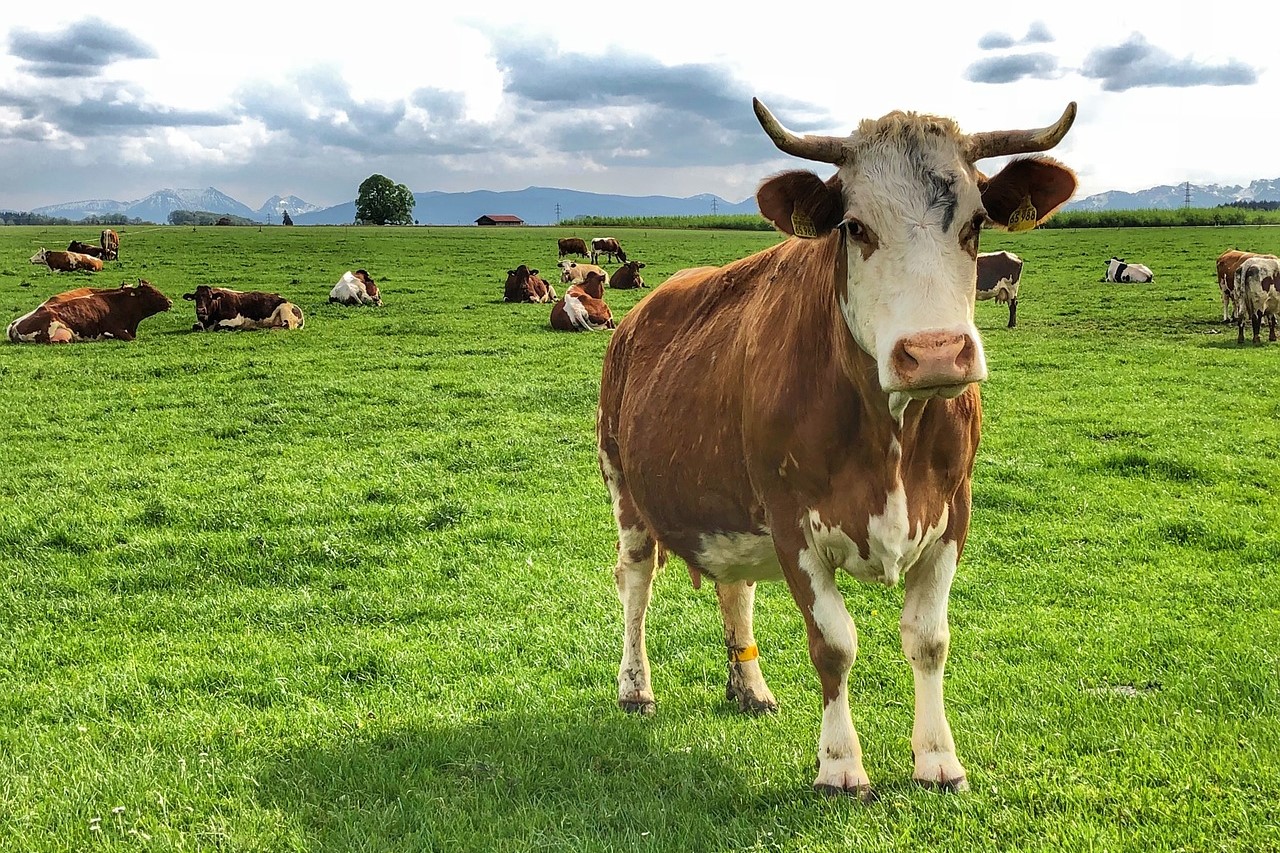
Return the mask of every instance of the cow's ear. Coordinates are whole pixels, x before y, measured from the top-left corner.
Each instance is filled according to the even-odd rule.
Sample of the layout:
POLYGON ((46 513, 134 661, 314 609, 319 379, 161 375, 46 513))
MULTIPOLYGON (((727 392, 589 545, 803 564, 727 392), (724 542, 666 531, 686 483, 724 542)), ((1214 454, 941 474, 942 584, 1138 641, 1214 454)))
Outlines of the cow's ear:
POLYGON ((529 271, 530 275, 536 275, 540 272, 539 271, 538 269, 532 269, 529 271))
POLYGON ((802 237, 819 237, 835 229, 843 218, 843 203, 842 184, 837 174, 824 182, 813 172, 802 170, 792 170, 775 175, 763 181, 757 192, 756 197, 761 213, 780 230, 790 235, 802 237))
POLYGON ((189 293, 187 294, 183 294, 182 299, 190 301, 194 301, 197 296, 193 293, 189 293))
POLYGON ((512 276, 516 274, 516 270, 510 269, 506 272, 508 276, 512 276))
POLYGON ((989 219, 998 227, 1014 231, 1028 230, 1043 222, 1071 197, 1078 185, 1074 172, 1054 159, 1046 157, 1028 157, 1012 160, 991 179, 980 175, 978 183, 989 219))

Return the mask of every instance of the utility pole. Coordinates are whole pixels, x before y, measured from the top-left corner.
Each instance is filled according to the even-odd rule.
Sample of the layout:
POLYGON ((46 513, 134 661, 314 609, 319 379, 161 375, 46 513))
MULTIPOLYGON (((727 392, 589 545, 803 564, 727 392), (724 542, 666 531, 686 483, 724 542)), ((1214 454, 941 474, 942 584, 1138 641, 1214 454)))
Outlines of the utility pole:
POLYGON ((1184 207, 1191 207, 1191 193, 1189 181, 1187 181, 1185 185, 1184 207))
POLYGON ((561 206, 558 201, 555 206, 556 217, 556 221, 558 225, 561 218, 561 206))
POLYGON ((718 209, 717 204, 717 200, 714 196, 711 201, 712 211, 713 215, 717 214, 718 209))

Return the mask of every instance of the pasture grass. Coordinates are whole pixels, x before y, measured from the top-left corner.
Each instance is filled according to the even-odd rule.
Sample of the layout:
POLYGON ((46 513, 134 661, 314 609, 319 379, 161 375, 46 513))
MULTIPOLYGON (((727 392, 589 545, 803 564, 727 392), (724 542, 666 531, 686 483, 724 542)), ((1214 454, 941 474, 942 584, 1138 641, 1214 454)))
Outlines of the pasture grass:
MULTIPOLYGON (((0 851, 156 850, 1280 850, 1280 498, 1280 344, 1238 347, 1221 318, 1212 262, 1227 247, 1278 253, 1280 233, 1271 228, 1060 230, 984 235, 984 250, 1009 247, 1027 261, 1016 330, 1002 305, 978 304, 990 364, 970 538, 952 597, 948 710, 973 791, 941 796, 910 784, 911 673, 898 648, 900 593, 841 581, 861 640, 851 699, 879 804, 824 799, 810 791, 822 707, 799 615, 782 585, 763 586, 756 611, 763 666, 782 711, 764 719, 735 714, 723 701, 724 651, 712 590, 693 591, 678 560, 657 581, 648 634, 659 713, 645 720, 615 707, 621 620, 611 574, 615 536, 592 440, 604 335, 550 332, 547 306, 502 304, 504 271, 520 263, 555 270, 554 240, 573 228, 123 228, 121 260, 95 276, 53 273, 26 263, 33 251, 96 235, 73 227, 0 229, 0 301, 6 323, 60 290, 146 278, 175 300, 172 311, 143 322, 137 341, 50 347, 0 344, 0 632, 0 851), (179 297, 202 283, 279 291, 306 310, 300 332, 191 333, 192 305, 179 297), (385 292, 383 309, 329 307, 326 293, 345 269, 367 268, 385 292), (1099 283, 1112 253, 1154 268, 1154 285, 1099 283)), ((778 241, 773 233, 615 230, 654 285, 680 267, 726 262, 778 241)), ((642 293, 605 292, 620 317, 642 293)))

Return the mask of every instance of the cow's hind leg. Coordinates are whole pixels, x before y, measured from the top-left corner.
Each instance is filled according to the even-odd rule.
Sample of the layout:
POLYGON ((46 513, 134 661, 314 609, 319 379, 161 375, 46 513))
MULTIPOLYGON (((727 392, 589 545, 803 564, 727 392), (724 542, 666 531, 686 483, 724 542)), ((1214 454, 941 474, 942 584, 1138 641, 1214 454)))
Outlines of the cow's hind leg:
POLYGON ((725 641, 728 654, 728 679, 726 687, 726 699, 736 702, 741 711, 754 713, 770 713, 777 710, 778 704, 763 678, 759 663, 759 654, 752 627, 754 597, 756 586, 752 581, 729 584, 716 583, 716 591, 724 626, 725 641))
POLYGON ((653 581, 658 565, 659 547, 643 523, 618 469, 606 452, 600 451, 601 470, 611 494, 615 519, 618 530, 617 560, 614 570, 615 584, 623 609, 623 647, 618 676, 618 703, 623 710, 642 714, 653 714, 656 708, 645 644, 645 615, 651 599, 653 581))

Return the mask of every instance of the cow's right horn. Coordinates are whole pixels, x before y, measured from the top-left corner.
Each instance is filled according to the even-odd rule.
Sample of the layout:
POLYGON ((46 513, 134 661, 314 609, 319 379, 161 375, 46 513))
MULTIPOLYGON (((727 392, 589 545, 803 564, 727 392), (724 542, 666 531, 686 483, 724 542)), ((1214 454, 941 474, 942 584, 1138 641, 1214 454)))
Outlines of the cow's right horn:
POLYGON ((966 157, 971 163, 991 157, 1046 151, 1054 147, 1063 139, 1075 120, 1077 111, 1076 102, 1071 101, 1057 122, 1047 127, 1033 130, 1023 130, 980 132, 969 135, 965 150, 966 157))
POLYGON ((753 107, 760 124, 778 148, 784 152, 808 160, 838 165, 843 160, 844 139, 839 137, 806 135, 802 137, 784 128, 766 107, 757 98, 753 98, 753 107))

